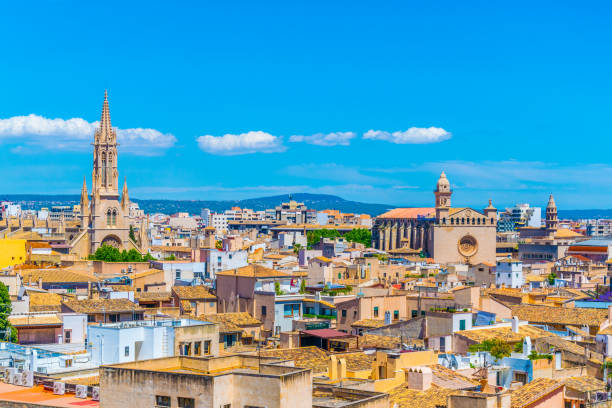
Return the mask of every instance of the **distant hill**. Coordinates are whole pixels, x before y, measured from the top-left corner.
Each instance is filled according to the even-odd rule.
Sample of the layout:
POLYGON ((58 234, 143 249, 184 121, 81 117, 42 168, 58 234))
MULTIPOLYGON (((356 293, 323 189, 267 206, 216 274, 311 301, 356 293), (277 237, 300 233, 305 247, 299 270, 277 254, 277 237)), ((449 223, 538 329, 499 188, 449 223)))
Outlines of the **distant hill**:
MULTIPOLYGON (((256 210, 263 210, 269 208, 273 208, 281 203, 290 200, 288 195, 271 196, 239 200, 167 200, 141 199, 131 198, 147 213, 159 212, 169 214, 180 212, 187 212, 191 214, 200 214, 202 208, 208 208, 216 212, 220 212, 235 206, 256 210)), ((399 206, 386 204, 366 203, 346 200, 340 197, 333 195, 301 193, 292 194, 293 199, 299 202, 303 202, 310 208, 319 210, 334 209, 347 213, 365 213, 374 217, 399 206)), ((79 204, 80 195, 49 195, 27 194, 6 194, 0 196, 0 200, 6 200, 20 203, 24 209, 37 209, 59 205, 70 205, 79 204)), ((612 219, 612 209, 588 209, 584 210, 559 210, 559 219, 590 219, 605 218, 612 219)))
MULTIPOLYGON (((199 215, 202 208, 208 208, 216 212, 220 212, 235 206, 252 209, 256 211, 274 207, 289 200, 289 195, 272 196, 239 200, 224 200, 220 201, 210 200, 156 200, 131 198, 147 213, 161 212, 168 214, 179 212, 186 212, 199 215)), ((340 197, 332 195, 301 193, 291 195, 294 200, 305 203, 307 207, 319 210, 334 209, 349 213, 364 213, 376 216, 396 207, 392 205, 367 203, 346 200, 340 197)), ((71 205, 79 203, 80 195, 53 195, 7 194, 0 196, 0 200, 6 200, 21 203, 22 207, 28 209, 39 209, 43 207, 50 207, 56 205, 71 205)))

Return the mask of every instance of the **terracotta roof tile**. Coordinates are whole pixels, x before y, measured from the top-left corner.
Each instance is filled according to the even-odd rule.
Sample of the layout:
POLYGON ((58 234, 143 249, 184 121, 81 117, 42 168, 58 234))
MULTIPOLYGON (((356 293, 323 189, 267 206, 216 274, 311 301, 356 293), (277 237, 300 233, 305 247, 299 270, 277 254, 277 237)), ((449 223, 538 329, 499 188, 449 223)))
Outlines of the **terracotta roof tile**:
POLYGON ((546 396, 560 387, 564 387, 562 383, 556 380, 545 378, 536 378, 531 382, 513 391, 511 395, 511 408, 522 408, 528 406, 546 396))
POLYGON ((197 286, 176 286, 172 288, 172 292, 181 300, 196 300, 200 299, 211 300, 217 300, 216 296, 211 293, 207 287, 201 285, 197 286))
POLYGON ((104 299, 99 299, 73 300, 63 302, 64 306, 77 313, 93 314, 94 313, 111 313, 139 311, 143 311, 144 309, 127 299, 104 299))

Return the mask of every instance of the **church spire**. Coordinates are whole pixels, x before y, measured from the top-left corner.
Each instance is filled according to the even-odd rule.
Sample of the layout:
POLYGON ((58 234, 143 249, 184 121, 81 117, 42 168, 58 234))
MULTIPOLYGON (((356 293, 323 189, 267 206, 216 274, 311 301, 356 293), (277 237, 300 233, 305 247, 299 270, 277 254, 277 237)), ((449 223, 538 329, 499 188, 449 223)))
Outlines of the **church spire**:
POLYGON ((107 131, 112 129, 111 123, 109 106, 108 101, 108 93, 105 89, 104 98, 100 124, 100 130, 105 133, 107 133, 103 131, 107 131))

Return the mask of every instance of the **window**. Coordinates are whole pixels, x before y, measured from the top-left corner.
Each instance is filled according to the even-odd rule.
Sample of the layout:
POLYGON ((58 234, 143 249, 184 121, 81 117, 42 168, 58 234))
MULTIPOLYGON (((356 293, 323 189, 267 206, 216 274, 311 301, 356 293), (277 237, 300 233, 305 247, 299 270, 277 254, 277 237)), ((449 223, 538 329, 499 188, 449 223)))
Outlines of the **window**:
POLYGON ((68 329, 64 331, 64 342, 67 343, 71 343, 71 329, 68 329))
POLYGON ((300 306, 297 304, 285 304, 284 307, 284 317, 288 317, 299 316, 300 312, 300 306))
POLYGON ((109 319, 111 323, 115 322, 119 322, 120 320, 120 315, 118 314, 109 314, 109 319))
POLYGON ((198 342, 194 342, 194 356, 200 356, 201 354, 201 341, 196 341, 198 342))
POLYGON ((373 308, 373 313, 374 317, 378 317, 379 315, 379 309, 377 306, 373 308))
POLYGON ((161 407, 170 407, 171 405, 171 400, 169 396, 164 396, 156 395, 156 406, 161 407))
POLYGON ((191 343, 185 343, 181 345, 180 348, 181 355, 186 356, 190 356, 191 350, 191 343))
POLYGON ((112 224, 115 225, 116 225, 117 217, 117 210, 114 209, 112 212, 112 224))
POLYGON ((211 341, 209 340, 205 340, 204 342, 203 349, 203 353, 207 355, 211 353, 211 341))
POLYGON ((397 310, 396 309, 393 313, 393 319, 395 320, 399 320, 399 311, 397 310))
POLYGON ((347 315, 347 313, 346 309, 343 309, 341 312, 341 316, 344 317, 348 316, 347 315))
POLYGON ((92 323, 96 321, 95 316, 96 315, 88 315, 87 318, 88 323, 92 323))
POLYGON ((130 353, 130 349, 129 346, 126 346, 124 349, 124 353, 125 357, 128 357, 130 353))
POLYGON ((181 279, 181 271, 182 270, 178 269, 176 271, 175 277, 176 275, 176 279, 181 279))
POLYGON ((222 408, 231 408, 231 404, 225 404, 220 407, 222 408))
POLYGON ((195 406, 195 400, 192 398, 178 397, 178 407, 181 408, 194 408, 195 406))
POLYGON ((416 318, 418 315, 418 310, 412 310, 411 312, 411 316, 412 318, 416 318))
POLYGON ((267 314, 267 306, 261 306, 261 314, 262 316, 266 316, 267 314))

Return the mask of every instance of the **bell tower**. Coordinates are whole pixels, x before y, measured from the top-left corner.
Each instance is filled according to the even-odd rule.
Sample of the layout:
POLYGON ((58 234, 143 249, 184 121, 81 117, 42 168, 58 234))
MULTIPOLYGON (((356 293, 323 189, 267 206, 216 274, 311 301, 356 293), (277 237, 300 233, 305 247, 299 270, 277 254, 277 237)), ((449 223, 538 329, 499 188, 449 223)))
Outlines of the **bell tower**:
POLYGON ((450 187, 450 183, 447 178, 444 172, 442 172, 438 181, 436 190, 434 191, 435 197, 435 208, 444 207, 451 208, 451 198, 452 192, 450 187))
POLYGON ((546 218, 545 222, 546 224, 546 228, 552 231, 556 231, 558 227, 557 209, 555 201, 551 193, 546 209, 546 218))

